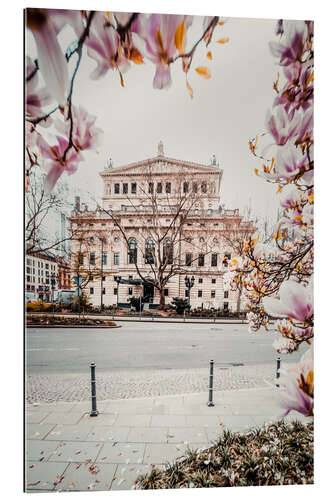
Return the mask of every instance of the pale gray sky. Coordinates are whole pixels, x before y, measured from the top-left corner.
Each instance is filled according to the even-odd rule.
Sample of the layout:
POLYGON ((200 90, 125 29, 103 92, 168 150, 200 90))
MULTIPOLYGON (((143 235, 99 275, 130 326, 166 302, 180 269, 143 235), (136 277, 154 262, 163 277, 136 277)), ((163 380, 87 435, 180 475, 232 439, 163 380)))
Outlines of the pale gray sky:
MULTIPOLYGON (((259 215, 270 213, 275 217, 278 200, 273 195, 277 188, 254 175, 254 168, 260 166, 249 150, 248 140, 264 130, 265 115, 274 98, 273 84, 278 69, 268 47, 268 42, 274 39, 275 20, 229 18, 224 27, 217 27, 209 49, 214 56, 211 62, 205 56, 207 50, 202 46, 195 55, 189 75, 189 80, 194 92, 194 100, 190 99, 185 86, 185 78, 180 61, 172 66, 172 87, 167 90, 154 90, 152 84, 155 68, 149 61, 140 66, 134 66, 124 76, 125 88, 120 87, 119 74, 110 70, 104 79, 91 81, 89 75, 95 66, 95 62, 84 54, 75 87, 74 104, 81 104, 91 113, 98 116, 96 124, 104 130, 104 138, 99 153, 86 153, 86 161, 80 165, 78 172, 68 179, 71 185, 100 194, 102 185, 98 172, 102 170, 110 155, 117 166, 155 156, 158 140, 164 141, 165 155, 175 158, 208 163, 214 152, 223 170, 222 202, 228 207, 242 209, 248 204, 250 197, 255 213, 259 215), (196 74, 194 68, 203 65, 208 66, 213 74, 209 81, 196 74), (229 43, 221 45, 215 42, 222 37, 230 37, 229 43)), ((200 36, 203 17, 196 17, 190 30, 191 38, 195 40, 200 36)), ((71 29, 65 29, 61 36, 61 42, 65 48, 73 37, 71 29)), ((34 56, 33 38, 28 34, 27 52, 34 56)))

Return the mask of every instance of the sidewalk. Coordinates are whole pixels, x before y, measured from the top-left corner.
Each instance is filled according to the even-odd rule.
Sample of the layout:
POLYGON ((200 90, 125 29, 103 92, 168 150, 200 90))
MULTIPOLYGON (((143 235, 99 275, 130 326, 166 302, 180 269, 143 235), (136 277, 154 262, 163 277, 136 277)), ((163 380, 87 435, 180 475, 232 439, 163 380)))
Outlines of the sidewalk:
MULTIPOLYGON (((243 431, 280 418, 281 412, 278 403, 278 389, 270 388, 214 392, 214 407, 207 407, 208 393, 201 393, 140 399, 114 400, 103 401, 97 404, 100 414, 96 417, 90 417, 90 401, 74 403, 62 402, 50 404, 26 405, 26 483, 28 491, 64 491, 111 490, 131 489, 138 474, 150 472, 153 466, 159 467, 183 455, 188 447, 194 449, 208 447, 219 435, 223 429, 227 428, 233 431, 243 431)), ((287 419, 309 420, 296 413, 292 413, 287 419)))

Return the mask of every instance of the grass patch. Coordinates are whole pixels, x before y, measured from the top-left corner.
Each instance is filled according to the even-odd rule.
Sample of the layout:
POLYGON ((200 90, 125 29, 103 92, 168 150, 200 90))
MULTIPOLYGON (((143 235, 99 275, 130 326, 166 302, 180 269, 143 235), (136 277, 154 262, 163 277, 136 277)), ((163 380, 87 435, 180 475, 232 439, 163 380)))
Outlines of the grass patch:
POLYGON ((288 422, 280 421, 250 431, 246 433, 234 433, 227 430, 223 432, 219 439, 207 450, 188 450, 186 455, 172 464, 167 465, 164 470, 155 468, 148 474, 138 476, 135 486, 136 489, 212 488, 217 487, 312 484, 314 480, 313 463, 313 423, 303 424, 298 421, 288 422))

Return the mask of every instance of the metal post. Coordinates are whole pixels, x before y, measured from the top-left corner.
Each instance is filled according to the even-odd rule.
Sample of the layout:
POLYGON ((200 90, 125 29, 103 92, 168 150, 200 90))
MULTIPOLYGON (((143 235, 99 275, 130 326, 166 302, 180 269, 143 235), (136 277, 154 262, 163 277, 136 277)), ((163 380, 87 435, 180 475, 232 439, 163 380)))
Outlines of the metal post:
POLYGON ((91 371, 91 391, 92 405, 92 409, 90 415, 92 417, 94 417, 98 415, 97 407, 96 392, 96 386, 95 371, 95 367, 96 367, 95 363, 91 363, 90 365, 91 371))
POLYGON ((184 308, 184 313, 183 314, 184 318, 183 316, 183 320, 185 323, 185 317, 186 313, 184 308))
MULTIPOLYGON (((280 369, 281 359, 279 355, 277 358, 277 366, 276 375, 276 379, 279 379, 280 377, 280 369)), ((279 385, 280 384, 276 383, 276 387, 279 387, 279 385)))
POLYGON ((103 248, 104 238, 101 238, 101 292, 100 301, 101 303, 100 308, 102 313, 103 307, 103 248))
POLYGON ((209 397, 207 405, 208 407, 212 407, 214 406, 213 399, 213 376, 214 364, 214 360, 210 360, 210 366, 209 385, 209 397))
POLYGON ((142 318, 142 303, 141 292, 140 294, 139 301, 140 317, 140 322, 142 318))

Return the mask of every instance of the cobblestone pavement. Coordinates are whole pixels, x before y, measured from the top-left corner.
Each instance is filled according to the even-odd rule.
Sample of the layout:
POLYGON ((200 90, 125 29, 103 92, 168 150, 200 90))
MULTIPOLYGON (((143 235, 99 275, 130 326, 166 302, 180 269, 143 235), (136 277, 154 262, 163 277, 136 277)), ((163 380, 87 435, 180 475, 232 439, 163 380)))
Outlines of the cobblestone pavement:
MULTIPOLYGON (((205 392, 208 387, 208 368, 206 369, 197 369, 147 370, 124 372, 100 373, 96 374, 98 400, 113 399, 122 399, 149 397, 163 395, 205 392)), ((90 399, 90 381, 89 374, 54 374, 50 375, 28 375, 26 381, 26 399, 28 403, 63 401, 82 401, 90 399)), ((275 367, 272 363, 268 365, 254 365, 229 367, 216 365, 214 375, 214 390, 231 390, 266 387, 274 383, 275 367)))

